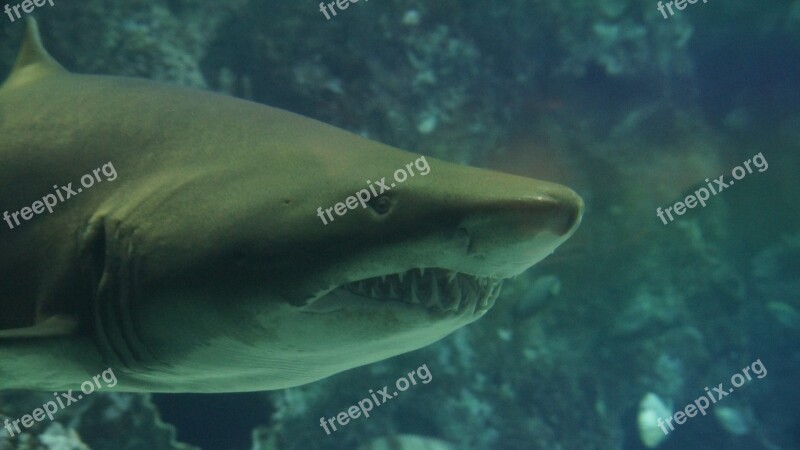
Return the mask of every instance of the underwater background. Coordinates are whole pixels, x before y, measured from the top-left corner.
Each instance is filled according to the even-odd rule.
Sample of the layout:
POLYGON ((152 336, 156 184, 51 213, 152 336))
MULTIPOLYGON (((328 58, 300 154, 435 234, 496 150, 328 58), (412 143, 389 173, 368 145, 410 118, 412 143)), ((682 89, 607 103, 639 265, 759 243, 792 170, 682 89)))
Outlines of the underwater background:
MULTIPOLYGON (((213 0, 57 0, 35 9, 46 46, 57 60, 73 72, 135 76, 218 91, 293 111, 415 153, 565 184, 583 196, 587 208, 579 231, 546 260, 506 284, 496 304, 482 319, 425 348, 300 387, 272 392, 206 395, 98 393, 14 439, 0 433, 0 449, 140 449, 279 450, 302 449, 800 449, 800 164, 800 0, 746 1, 515 0, 471 2, 448 0, 361 0, 327 20, 314 1, 213 0), (328 435, 320 426, 320 417, 331 417, 424 364, 431 378, 328 435), (740 181, 670 221, 656 214, 750 160, 764 162, 740 181), (671 416, 704 396, 715 399, 706 411, 662 431, 652 418, 671 416), (750 368, 741 386, 717 400, 713 387, 730 385, 750 368)), ((52 397, 50 392, 4 391, 0 393, 0 419, 21 417, 52 397)), ((0 73, 7 74, 14 61, 25 24, 0 14, 0 73)))

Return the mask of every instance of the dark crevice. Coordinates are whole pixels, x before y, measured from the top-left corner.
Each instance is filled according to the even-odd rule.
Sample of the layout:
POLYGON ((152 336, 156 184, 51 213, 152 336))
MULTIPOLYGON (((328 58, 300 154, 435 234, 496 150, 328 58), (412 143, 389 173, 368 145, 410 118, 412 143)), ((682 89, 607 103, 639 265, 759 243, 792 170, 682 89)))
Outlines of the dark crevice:
POLYGON ((204 450, 249 450, 252 446, 252 430, 258 426, 266 424, 273 410, 264 393, 228 393, 224 394, 154 394, 152 398, 159 411, 162 420, 176 427, 178 441, 200 447, 204 450))

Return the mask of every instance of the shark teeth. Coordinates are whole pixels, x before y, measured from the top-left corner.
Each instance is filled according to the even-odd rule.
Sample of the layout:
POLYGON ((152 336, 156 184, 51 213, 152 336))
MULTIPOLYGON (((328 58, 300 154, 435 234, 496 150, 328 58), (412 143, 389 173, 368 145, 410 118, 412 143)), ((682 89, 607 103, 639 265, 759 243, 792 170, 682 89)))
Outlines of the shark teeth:
POLYGON ((454 311, 458 311, 458 308, 462 301, 462 294, 460 284, 458 281, 453 284, 453 289, 450 290, 449 305, 445 307, 444 312, 454 311))
POLYGON ((426 307, 431 308, 435 306, 441 307, 439 289, 436 281, 436 277, 431 276, 430 279, 430 292, 428 300, 426 307))
POLYGON ((392 283, 393 284, 389 284, 389 297, 392 299, 400 299, 401 297, 398 293, 394 284, 392 283))
POLYGON ((417 278, 411 275, 410 303, 413 304, 419 304, 420 302, 417 296, 418 291, 418 287, 417 278))
POLYGON ((420 268, 399 273, 383 275, 346 284, 342 288, 363 297, 379 301, 388 301, 401 302, 427 309, 431 311, 450 314, 471 313, 475 315, 481 315, 491 308, 499 295, 502 280, 485 277, 477 277, 450 270, 434 268, 420 268))

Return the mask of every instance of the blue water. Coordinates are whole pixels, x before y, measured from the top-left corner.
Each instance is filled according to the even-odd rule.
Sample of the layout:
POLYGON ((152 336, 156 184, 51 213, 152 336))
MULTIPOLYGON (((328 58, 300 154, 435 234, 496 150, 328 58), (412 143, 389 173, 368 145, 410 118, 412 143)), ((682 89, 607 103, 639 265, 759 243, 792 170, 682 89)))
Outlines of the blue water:
MULTIPOLYGON (((800 367, 800 222, 798 165, 800 124, 800 2, 657 2, 650 0, 476 2, 393 0, 320 5, 316 2, 173 0, 134 2, 92 0, 35 7, 46 48, 73 72, 138 77, 223 93, 302 114, 386 144, 434 158, 560 183, 578 192, 585 202, 583 221, 575 234, 543 261, 505 283, 496 304, 484 317, 421 349, 286 390, 226 394, 139 394, 99 392, 50 421, 43 422, 17 438, 0 435, 0 448, 173 449, 188 445, 210 450, 289 449, 791 449, 800 448, 800 391, 796 382, 800 367)), ((0 14, 0 72, 10 72, 24 28, 24 5, 19 16, 0 14)), ((0 419, 21 417, 49 399, 50 392, 0 391, 0 419)))

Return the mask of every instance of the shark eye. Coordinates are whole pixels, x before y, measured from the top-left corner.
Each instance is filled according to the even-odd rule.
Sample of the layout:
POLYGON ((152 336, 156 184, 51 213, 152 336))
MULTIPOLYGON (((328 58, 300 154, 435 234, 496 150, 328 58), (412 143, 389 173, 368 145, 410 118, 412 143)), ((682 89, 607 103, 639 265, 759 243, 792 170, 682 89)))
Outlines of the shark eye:
POLYGON ((376 213, 380 215, 384 215, 389 213, 391 209, 392 205, 391 199, 387 196, 383 196, 383 195, 369 201, 368 204, 372 210, 376 213))

